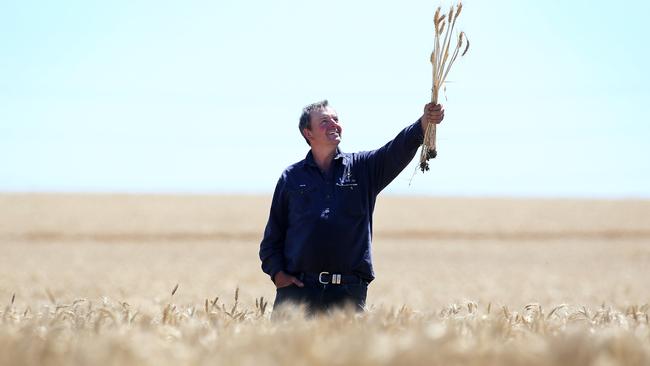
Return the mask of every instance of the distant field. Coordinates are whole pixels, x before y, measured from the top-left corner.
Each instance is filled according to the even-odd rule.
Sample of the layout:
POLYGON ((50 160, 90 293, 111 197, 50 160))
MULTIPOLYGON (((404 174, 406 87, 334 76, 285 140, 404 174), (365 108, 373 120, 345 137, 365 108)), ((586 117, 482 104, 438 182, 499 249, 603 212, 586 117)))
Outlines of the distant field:
POLYGON ((233 196, 29 195, 3 194, 0 203, 0 364, 46 365, 73 364, 278 364, 346 364, 599 365, 650 365, 649 305, 650 301, 650 201, 533 200, 381 197, 375 213, 374 261, 377 277, 369 290, 369 311, 361 316, 343 313, 326 319, 304 320, 300 317, 273 324, 268 317, 274 295, 273 284, 261 271, 257 253, 271 197, 233 196), (262 313, 258 298, 270 301, 262 313), (235 310, 234 289, 240 288, 235 310))

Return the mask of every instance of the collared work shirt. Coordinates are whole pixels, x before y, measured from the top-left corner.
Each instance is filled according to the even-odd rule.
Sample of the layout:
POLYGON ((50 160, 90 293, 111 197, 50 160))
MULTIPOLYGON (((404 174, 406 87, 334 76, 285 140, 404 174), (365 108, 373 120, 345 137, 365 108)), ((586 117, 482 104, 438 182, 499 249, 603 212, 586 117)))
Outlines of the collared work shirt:
POLYGON ((415 155, 423 140, 423 132, 419 120, 403 130, 391 141, 377 150, 354 153, 343 153, 338 148, 328 174, 323 174, 316 164, 310 150, 305 159, 286 168, 277 182, 272 201, 268 220, 259 252, 263 271, 273 277, 281 270, 294 274, 302 272, 317 273, 324 271, 332 273, 355 274, 369 282, 374 279, 371 257, 372 217, 377 195, 405 168, 415 155))

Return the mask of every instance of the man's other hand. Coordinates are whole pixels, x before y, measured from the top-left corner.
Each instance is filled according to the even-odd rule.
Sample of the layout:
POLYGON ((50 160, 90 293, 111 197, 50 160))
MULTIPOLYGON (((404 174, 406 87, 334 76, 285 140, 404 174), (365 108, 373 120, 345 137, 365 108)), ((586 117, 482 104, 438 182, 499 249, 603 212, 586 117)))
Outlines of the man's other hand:
POLYGON ((274 282, 276 286, 276 288, 281 288, 289 286, 293 284, 294 284, 299 287, 304 287, 304 284, 299 280, 297 278, 282 271, 281 271, 276 274, 274 278, 274 282))
POLYGON ((441 104, 427 103, 424 108, 424 113, 421 119, 421 125, 424 132, 428 124, 431 123, 439 124, 444 118, 444 110, 441 104))

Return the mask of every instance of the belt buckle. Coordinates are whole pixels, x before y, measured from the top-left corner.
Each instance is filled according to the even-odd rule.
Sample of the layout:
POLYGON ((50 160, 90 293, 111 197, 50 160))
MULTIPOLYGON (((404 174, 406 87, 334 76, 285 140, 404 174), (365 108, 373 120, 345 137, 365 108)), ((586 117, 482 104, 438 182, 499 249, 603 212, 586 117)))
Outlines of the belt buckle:
POLYGON ((329 284, 329 280, 328 282, 324 282, 322 279, 323 274, 324 275, 328 275, 330 273, 328 272, 320 272, 318 278, 319 283, 324 284, 329 284))
POLYGON ((331 278, 330 281, 326 282, 323 281, 322 278, 323 275, 328 275, 331 273, 327 272, 324 271, 319 273, 318 279, 319 283, 324 284, 335 284, 340 285, 341 283, 341 274, 331 274, 331 278))

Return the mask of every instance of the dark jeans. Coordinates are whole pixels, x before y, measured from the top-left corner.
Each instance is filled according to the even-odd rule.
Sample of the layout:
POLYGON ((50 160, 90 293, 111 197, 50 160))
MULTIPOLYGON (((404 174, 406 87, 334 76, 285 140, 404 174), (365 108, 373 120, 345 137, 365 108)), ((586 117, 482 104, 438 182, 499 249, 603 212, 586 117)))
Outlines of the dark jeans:
POLYGON ((364 310, 367 293, 368 284, 364 282, 361 283, 337 285, 333 284, 314 284, 306 283, 302 288, 295 285, 279 288, 276 291, 276 297, 274 303, 274 312, 280 307, 285 304, 305 304, 307 315, 314 315, 338 308, 343 308, 347 306, 353 307, 356 311, 360 312, 364 310))

